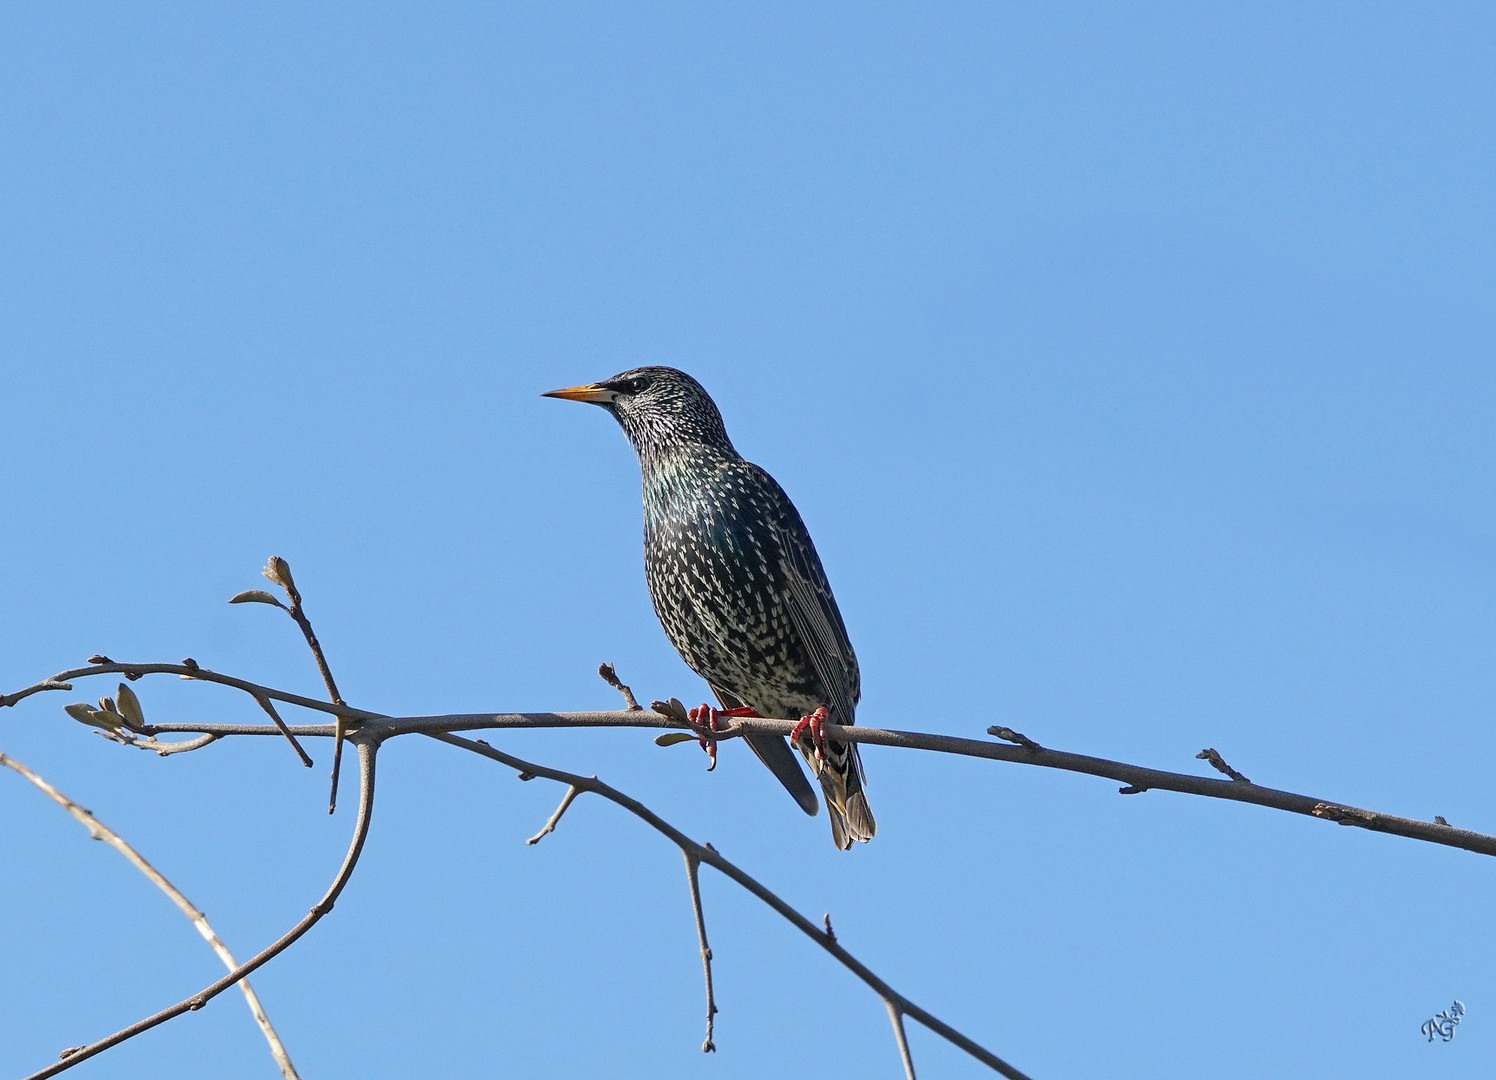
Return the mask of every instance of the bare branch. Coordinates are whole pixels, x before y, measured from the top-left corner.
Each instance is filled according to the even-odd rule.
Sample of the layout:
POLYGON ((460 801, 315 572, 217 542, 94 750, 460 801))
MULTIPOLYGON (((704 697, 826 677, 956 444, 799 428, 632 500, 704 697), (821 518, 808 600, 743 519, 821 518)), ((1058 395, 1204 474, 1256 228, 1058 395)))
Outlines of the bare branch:
POLYGON ((716 1048, 713 1041, 715 1015, 718 1011, 715 1001, 712 968, 713 955, 707 939, 699 882, 699 861, 691 853, 683 851, 687 870, 689 888, 694 914, 704 975, 706 999, 706 1032, 702 1048, 703 1052, 714 1052, 716 1048))
MULTIPOLYGON (((116 833, 101 822, 88 810, 73 801, 17 760, 0 752, 0 764, 11 769, 29 781, 83 825, 93 839, 106 842, 123 856, 179 908, 229 970, 234 972, 239 965, 202 913, 168 880, 116 833)), ((248 980, 244 979, 239 984, 254 1019, 260 1028, 283 1076, 290 1080, 300 1080, 285 1049, 248 980)))
MULTIPOLYGON (((148 674, 173 674, 187 680, 209 682, 238 689, 254 697, 267 697, 273 700, 357 721, 368 717, 380 715, 287 692, 207 669, 188 658, 179 663, 121 663, 106 659, 85 666, 64 671, 14 693, 0 696, 0 707, 12 706, 33 695, 44 692, 73 689, 70 680, 106 674, 121 674, 132 681, 148 674)), ((147 724, 142 730, 147 733, 177 729, 147 724)), ((263 730, 280 735, 278 729, 270 727, 263 730)), ((188 728, 194 731, 203 729, 199 726, 188 728)))
POLYGON ((719 854, 715 849, 692 839, 637 801, 602 781, 531 763, 483 743, 438 731, 427 731, 428 736, 500 762, 530 777, 543 777, 596 794, 622 807, 671 840, 688 857, 711 866, 753 894, 812 939, 882 998, 965 1052, 1011 1080, 1027 1080, 1024 1074, 894 990, 836 941, 765 886, 719 854))
POLYGON ((71 684, 54 676, 40 682, 13 694, 0 694, 0 707, 7 707, 15 705, 21 700, 36 693, 52 690, 64 691, 73 689, 71 684))
POLYGON ((899 1008, 890 1000, 884 998, 884 1003, 890 1018, 907 1080, 916 1080, 916 1075, 903 1020, 903 1015, 899 1008))
MULTIPOLYGON (((1450 826, 1361 809, 1332 801, 1257 785, 1245 780, 1223 780, 1167 771, 1035 746, 1006 746, 978 740, 921 732, 827 725, 826 735, 841 741, 934 751, 1087 774, 1120 781, 1126 795, 1156 789, 1252 804, 1317 818, 1337 820, 1379 832, 1496 856, 1496 836, 1450 826)), ((12 704, 36 693, 64 688, 71 679, 122 672, 130 679, 153 673, 177 674, 237 688, 249 693, 368 724, 381 740, 401 734, 492 729, 537 729, 613 727, 676 730, 690 727, 648 710, 573 712, 452 714, 394 718, 294 695, 201 668, 169 664, 119 664, 112 662, 63 672, 14 694, 0 696, 0 706, 12 704)), ((176 723, 151 725, 146 733, 184 733, 226 735, 281 735, 274 726, 206 723, 176 723)), ((720 742, 749 733, 788 734, 794 723, 789 720, 739 718, 715 734, 720 742)), ((295 735, 327 738, 336 734, 334 725, 289 725, 295 735)))
MULTIPOLYGON (((199 749, 222 738, 220 733, 204 733, 193 739, 164 741, 144 732, 156 730, 146 725, 128 725, 122 716, 119 725, 113 728, 94 729, 93 734, 112 742, 138 749, 154 751, 158 756, 170 756, 199 749)), ((79 719, 76 710, 89 708, 81 703, 64 709, 75 719, 79 719)))
MULTIPOLYGON (((209 733, 193 739, 172 741, 162 741, 153 737, 139 737, 128 740, 127 744, 141 749, 150 750, 163 757, 196 750, 220 739, 221 735, 209 733)), ((107 733, 101 732, 98 733, 107 737, 107 733)))
MULTIPOLYGON (((839 946, 830 931, 816 927, 710 848, 689 840, 631 799, 596 781, 534 766, 449 733, 458 730, 618 727, 679 730, 685 726, 674 716, 631 709, 619 712, 472 714, 394 718, 351 708, 337 699, 330 705, 203 669, 192 660, 179 664, 118 664, 100 656, 92 666, 65 671, 14 694, 0 696, 0 708, 42 691, 70 688, 69 679, 117 672, 134 681, 147 674, 164 673, 235 687, 266 701, 274 699, 336 716, 336 725, 278 726, 196 723, 154 725, 140 729, 143 735, 172 732, 195 733, 202 738, 149 747, 160 753, 180 752, 228 735, 297 735, 339 738, 345 720, 361 723, 362 741, 374 746, 395 735, 422 733, 510 763, 528 777, 543 775, 610 798, 676 841, 681 850, 734 879, 827 949, 881 996, 897 1019, 896 1036, 902 1032, 902 1017, 908 1015, 1006 1076, 1022 1076, 996 1057, 893 991, 839 946)), ((1231 778, 1226 780, 1165 771, 1046 748, 1007 727, 993 727, 988 732, 1017 745, 1005 745, 929 733, 831 725, 826 734, 840 741, 928 750, 1095 775, 1123 782, 1124 795, 1156 789, 1247 803, 1495 856, 1496 837, 1450 826, 1442 818, 1428 823, 1253 784, 1210 750, 1198 755, 1231 778)), ((751 733, 787 734, 794 724, 788 720, 739 718, 715 735, 720 741, 751 733)), ((129 1037, 130 1029, 109 1041, 69 1053, 68 1063, 129 1037)), ((534 842, 552 830, 575 796, 571 791, 534 842)), ((141 1022, 151 1027, 169 1015, 141 1022)))
POLYGON ((359 738, 358 743, 360 763, 360 798, 353 836, 347 854, 329 889, 305 917, 280 938, 248 961, 194 995, 94 1043, 70 1049, 61 1060, 32 1074, 25 1080, 38 1080, 57 1075, 82 1061, 186 1012, 201 1009, 210 1000, 288 948, 331 910, 356 866, 368 833, 372 812, 375 782, 375 761, 380 742, 375 739, 359 738))
POLYGON ((567 790, 556 810, 549 818, 539 832, 526 840, 527 845, 535 845, 546 835, 554 831, 561 818, 580 792, 578 787, 571 785, 567 790))
MULTIPOLYGON (((1496 836, 1354 807, 1331 800, 1260 786, 1245 780, 1221 779, 1166 771, 1041 747, 1012 746, 947 735, 856 726, 826 725, 826 735, 838 741, 934 751, 1092 775, 1116 780, 1128 785, 1127 793, 1162 790, 1252 804, 1475 852, 1496 857, 1496 836)), ((385 737, 412 732, 428 734, 443 731, 612 727, 680 729, 682 725, 656 712, 603 712, 508 714, 462 714, 370 720, 371 729, 385 737)), ((714 735, 720 742, 749 733, 788 735, 795 724, 787 719, 737 718, 714 735)), ((214 731, 211 725, 189 725, 161 730, 214 731)))

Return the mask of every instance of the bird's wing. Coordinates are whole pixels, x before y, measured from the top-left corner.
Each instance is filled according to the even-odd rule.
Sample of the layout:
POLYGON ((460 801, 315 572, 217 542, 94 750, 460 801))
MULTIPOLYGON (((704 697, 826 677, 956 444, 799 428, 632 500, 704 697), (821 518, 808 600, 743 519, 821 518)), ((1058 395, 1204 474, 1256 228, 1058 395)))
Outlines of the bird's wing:
POLYGON ((777 496, 777 505, 772 524, 780 552, 785 583, 785 598, 791 619, 810 657, 820 682, 826 689, 833 722, 847 725, 855 722, 855 707, 860 695, 860 679, 858 665, 843 622, 817 553, 797 510, 772 478, 758 469, 766 484, 777 496))

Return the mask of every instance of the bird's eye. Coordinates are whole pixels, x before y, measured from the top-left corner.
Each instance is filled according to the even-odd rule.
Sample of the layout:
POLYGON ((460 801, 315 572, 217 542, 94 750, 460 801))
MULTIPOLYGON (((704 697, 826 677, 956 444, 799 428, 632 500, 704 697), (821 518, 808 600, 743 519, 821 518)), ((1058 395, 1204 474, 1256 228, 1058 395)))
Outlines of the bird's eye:
POLYGON ((625 393, 632 395, 637 395, 647 388, 649 384, 647 380, 642 378, 637 378, 626 381, 622 388, 625 393))

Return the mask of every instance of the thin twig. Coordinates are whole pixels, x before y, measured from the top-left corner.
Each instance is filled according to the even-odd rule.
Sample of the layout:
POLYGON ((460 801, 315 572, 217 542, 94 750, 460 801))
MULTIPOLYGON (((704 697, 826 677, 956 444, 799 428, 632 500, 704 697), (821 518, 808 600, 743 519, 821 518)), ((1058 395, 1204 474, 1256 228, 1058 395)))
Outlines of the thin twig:
POLYGON ((330 911, 356 866, 367 836, 372 813, 375 778, 375 761, 379 744, 377 739, 357 738, 360 766, 360 796, 353 836, 345 859, 326 893, 298 923, 268 947, 198 993, 91 1044, 71 1049, 63 1059, 30 1075, 26 1080, 40 1080, 57 1075, 82 1061, 186 1012, 200 1009, 224 990, 238 982, 289 947, 330 911))
MULTIPOLYGON (((89 810, 77 804, 23 764, 0 752, 0 763, 22 776, 45 794, 85 827, 93 839, 104 841, 124 857, 178 907, 229 970, 234 972, 239 965, 202 913, 167 879, 118 834, 98 820, 89 810)), ((254 1019, 260 1028, 283 1076, 290 1080, 300 1080, 281 1041, 248 980, 244 979, 239 984, 254 1019)))
POLYGON ((568 788, 557 808, 548 819, 540 831, 526 840, 526 845, 535 845, 546 835, 554 831, 561 818, 581 791, 574 785, 568 788))
POLYGON ((210 733, 195 739, 164 742, 151 738, 137 740, 136 745, 153 750, 160 756, 164 757, 180 753, 193 751, 218 740, 221 736, 210 733))
POLYGON ((907 1080, 917 1080, 911 1052, 909 1047, 901 1010, 891 1000, 883 999, 890 1018, 907 1080))
POLYGON ((614 666, 610 663, 605 663, 599 666, 599 675, 611 686, 618 690, 623 695, 627 711, 641 711, 642 707, 635 698, 631 688, 623 683, 617 675, 614 666))
POLYGON ((223 735, 208 733, 192 739, 170 741, 163 741, 151 736, 141 736, 122 728, 115 731, 96 730, 94 734, 113 742, 139 749, 152 751, 163 757, 196 750, 219 740, 223 735))
MULTIPOLYGON (((288 613, 302 631, 332 703, 338 706, 344 705, 324 653, 304 609, 302 597, 294 582, 288 563, 280 556, 271 556, 262 572, 265 577, 284 589, 290 601, 288 613)), ((346 721, 340 713, 335 721, 335 744, 331 775, 328 813, 335 813, 343 744, 347 734, 346 721)))
POLYGON ((715 1003, 712 966, 713 953, 708 943, 699 883, 699 860, 690 853, 683 850, 687 871, 689 888, 694 914, 704 975, 706 1002, 706 1026, 705 1037, 702 1047, 703 1052, 714 1052, 716 1048, 713 1040, 715 1015, 718 1011, 715 1003))
POLYGON ((304 765, 309 768, 313 767, 314 763, 299 743, 295 735, 288 728, 269 698, 264 696, 255 696, 255 700, 270 717, 279 731, 284 735, 304 765))
POLYGON ((1250 783, 1250 780, 1227 763, 1215 748, 1206 748, 1196 755, 1197 759, 1205 760, 1218 771, 1229 777, 1234 781, 1242 783, 1250 783))
POLYGON ((897 992, 836 941, 782 899, 708 845, 696 842, 639 802, 602 781, 535 764, 482 743, 441 732, 423 732, 433 738, 501 762, 525 775, 566 783, 601 796, 633 814, 675 843, 683 853, 718 870, 768 905, 833 956, 883 1000, 893 1002, 902 1013, 912 1017, 971 1056, 1011 1080, 1028 1080, 1024 1074, 897 992))
POLYGON ((1028 749, 1043 749, 1042 746, 1025 735, 1005 726, 991 726, 986 729, 989 734, 1028 749))

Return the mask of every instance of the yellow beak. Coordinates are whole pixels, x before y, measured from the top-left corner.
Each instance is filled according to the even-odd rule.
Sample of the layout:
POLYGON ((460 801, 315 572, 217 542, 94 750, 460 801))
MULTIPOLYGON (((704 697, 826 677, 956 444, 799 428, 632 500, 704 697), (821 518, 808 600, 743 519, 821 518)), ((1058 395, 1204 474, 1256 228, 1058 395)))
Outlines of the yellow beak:
POLYGON ((615 391, 596 384, 588 384, 546 392, 541 396, 599 404, 603 404, 613 401, 617 395, 615 391))

